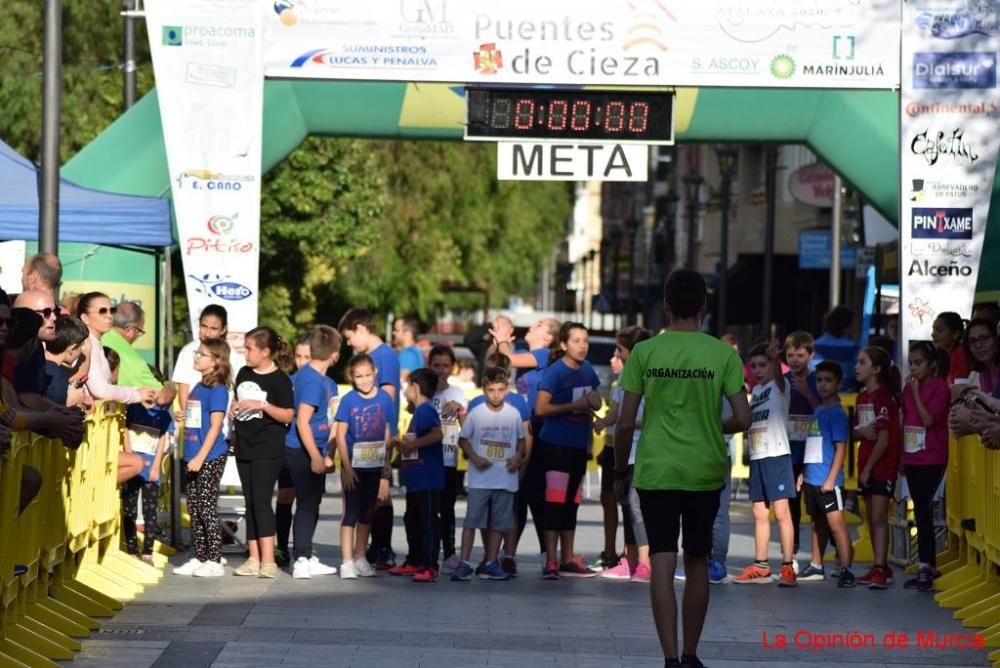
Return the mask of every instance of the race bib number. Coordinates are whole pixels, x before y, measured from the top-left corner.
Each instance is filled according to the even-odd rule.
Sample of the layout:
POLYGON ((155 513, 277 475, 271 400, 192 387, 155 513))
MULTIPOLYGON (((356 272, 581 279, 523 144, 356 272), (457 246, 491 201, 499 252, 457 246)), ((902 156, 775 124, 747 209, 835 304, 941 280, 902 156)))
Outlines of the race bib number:
POLYGON ((813 419, 811 415, 790 415, 788 419, 788 436, 789 440, 799 442, 807 440, 813 419))
POLYGON ((924 450, 926 446, 926 429, 918 426, 905 426, 903 442, 904 452, 912 454, 924 450))
POLYGON ((858 427, 863 427, 871 425, 875 422, 875 415, 874 406, 870 404, 866 404, 858 406, 858 422, 857 420, 858 427))
POLYGON ((129 442, 133 451, 139 454, 155 456, 160 436, 160 431, 156 428, 140 425, 131 425, 128 427, 129 435, 129 442))
POLYGON ((823 440, 822 436, 808 436, 806 440, 804 460, 804 464, 823 464, 823 440))
POLYGON ((444 458, 444 465, 448 467, 457 467, 458 447, 460 432, 460 426, 457 420, 446 420, 442 422, 442 439, 444 458))
POLYGON ((759 454, 764 452, 767 446, 767 431, 766 427, 761 427, 759 428, 752 428, 749 433, 749 451, 751 458, 752 458, 759 454))
POLYGON ((376 441, 372 442, 354 442, 351 460, 352 467, 361 469, 372 468, 380 468, 384 465, 385 459, 385 441, 376 441))
MULTIPOLYGON (((413 450, 413 452, 409 454, 404 453, 401 449, 400 456, 401 461, 411 461, 419 459, 419 455, 417 450, 413 450)), ((416 433, 408 432, 403 435, 403 441, 407 442, 416 440, 416 433)))
POLYGON ((202 429, 202 412, 200 400, 196 400, 188 399, 185 410, 185 426, 192 429, 202 429))
POLYGON ((487 440, 481 440, 480 445, 481 449, 485 458, 493 462, 500 463, 506 462, 509 458, 511 445, 507 442, 487 440))

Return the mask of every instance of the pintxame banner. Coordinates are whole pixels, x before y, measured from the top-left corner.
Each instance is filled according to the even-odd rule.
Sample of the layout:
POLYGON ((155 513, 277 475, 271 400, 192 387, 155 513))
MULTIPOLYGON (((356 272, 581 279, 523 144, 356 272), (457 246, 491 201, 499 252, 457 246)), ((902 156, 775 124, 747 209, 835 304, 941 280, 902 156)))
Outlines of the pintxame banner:
POLYGON ((972 312, 1000 140, 997 125, 1000 114, 1000 95, 997 88, 997 58, 1000 42, 1000 0, 916 0, 903 3, 902 43, 900 232, 901 316, 903 361, 910 340, 930 340, 932 325, 938 314, 951 310, 968 319, 972 312))
POLYGON ((303 78, 523 84, 841 88, 896 88, 899 75, 899 0, 526 0, 378 0, 358 3, 339 0, 280 0, 264 3, 266 75, 303 78))
POLYGON ((242 334, 257 325, 259 253, 259 216, 263 90, 264 79, 261 46, 262 24, 261 3, 256 0, 146 0, 145 6, 176 219, 192 327, 197 333, 199 312, 208 304, 222 304, 229 312, 229 327, 236 343, 242 344, 242 334))

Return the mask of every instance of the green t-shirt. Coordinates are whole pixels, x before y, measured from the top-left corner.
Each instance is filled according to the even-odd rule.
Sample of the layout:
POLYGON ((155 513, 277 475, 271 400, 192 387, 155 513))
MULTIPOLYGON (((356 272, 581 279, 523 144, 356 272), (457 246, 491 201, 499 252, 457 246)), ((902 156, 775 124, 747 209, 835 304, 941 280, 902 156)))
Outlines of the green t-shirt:
POLYGON ((112 329, 103 335, 102 340, 103 345, 116 351, 120 358, 119 373, 117 385, 124 387, 152 387, 158 390, 162 389, 162 385, 149 369, 148 365, 141 355, 116 330, 112 329))
POLYGON ((622 373, 621 384, 625 391, 644 395, 645 407, 641 436, 636 451, 634 485, 637 489, 703 491, 721 489, 728 472, 728 453, 723 433, 720 408, 721 398, 740 393, 744 383, 742 362, 733 348, 708 335, 695 332, 667 331, 635 346, 622 373))

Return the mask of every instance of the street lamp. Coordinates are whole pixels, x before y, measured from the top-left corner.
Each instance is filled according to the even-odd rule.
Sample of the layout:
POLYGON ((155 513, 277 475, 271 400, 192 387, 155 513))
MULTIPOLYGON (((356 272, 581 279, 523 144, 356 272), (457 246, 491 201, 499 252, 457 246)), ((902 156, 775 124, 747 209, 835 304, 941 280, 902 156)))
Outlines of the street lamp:
POLYGON ((720 260, 718 293, 718 314, 716 324, 716 332, 720 335, 724 333, 727 319, 728 263, 729 257, 729 218, 731 198, 731 187, 737 164, 738 150, 736 146, 728 144, 716 146, 716 151, 721 179, 721 197, 720 206, 721 212, 720 253, 720 260))
POLYGON ((696 219, 699 205, 700 189, 704 179, 697 173, 692 171, 682 178, 685 188, 686 198, 688 206, 688 226, 687 255, 685 261, 686 268, 691 269, 695 269, 695 243, 696 219))

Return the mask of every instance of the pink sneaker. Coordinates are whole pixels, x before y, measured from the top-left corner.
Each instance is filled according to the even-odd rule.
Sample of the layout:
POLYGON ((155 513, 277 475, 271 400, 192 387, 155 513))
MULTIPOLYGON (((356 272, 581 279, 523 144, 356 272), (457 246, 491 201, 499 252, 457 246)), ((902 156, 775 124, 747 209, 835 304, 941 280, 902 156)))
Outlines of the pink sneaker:
POLYGON ((651 570, 649 566, 639 563, 631 576, 631 582, 649 583, 651 576, 651 570))
POLYGON ((632 576, 632 571, 628 562, 627 558, 623 556, 616 566, 604 570, 600 573, 600 577, 603 578, 619 580, 629 580, 632 576))

